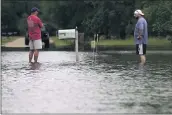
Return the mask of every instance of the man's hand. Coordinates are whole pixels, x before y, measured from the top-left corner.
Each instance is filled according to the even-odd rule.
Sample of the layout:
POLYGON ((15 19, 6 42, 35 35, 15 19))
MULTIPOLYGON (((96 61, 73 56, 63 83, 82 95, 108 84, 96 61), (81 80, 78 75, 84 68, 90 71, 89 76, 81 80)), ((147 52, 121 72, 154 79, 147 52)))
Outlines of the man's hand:
POLYGON ((137 38, 138 40, 142 39, 142 36, 139 35, 137 38))
POLYGON ((143 31, 143 29, 140 29, 138 30, 139 34, 137 38, 138 38, 138 40, 142 39, 143 31))

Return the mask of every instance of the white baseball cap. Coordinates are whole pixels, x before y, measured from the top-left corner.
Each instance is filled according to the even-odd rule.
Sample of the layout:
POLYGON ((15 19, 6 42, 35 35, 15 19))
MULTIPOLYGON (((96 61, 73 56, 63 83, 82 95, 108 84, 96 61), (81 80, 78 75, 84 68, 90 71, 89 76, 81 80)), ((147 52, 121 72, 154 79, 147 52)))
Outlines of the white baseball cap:
POLYGON ((134 13, 134 16, 139 15, 137 14, 144 15, 144 13, 140 10, 136 10, 134 13))

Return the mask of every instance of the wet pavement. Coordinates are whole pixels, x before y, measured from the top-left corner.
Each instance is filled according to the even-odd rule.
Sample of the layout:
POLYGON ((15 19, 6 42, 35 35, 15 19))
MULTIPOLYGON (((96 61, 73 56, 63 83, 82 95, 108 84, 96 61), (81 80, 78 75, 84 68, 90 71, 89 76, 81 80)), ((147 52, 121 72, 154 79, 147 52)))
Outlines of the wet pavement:
POLYGON ((108 113, 147 113, 151 114, 160 113, 172 113, 172 54, 147 54, 147 64, 143 67, 138 65, 138 61, 136 56, 130 53, 102 53, 95 56, 90 52, 80 52, 80 63, 75 63, 75 52, 69 52, 45 51, 40 53, 40 57, 39 58, 40 64, 28 64, 28 52, 2 52, 2 109, 3 113, 70 113, 75 112, 84 113, 82 112, 91 113, 99 112, 108 113))

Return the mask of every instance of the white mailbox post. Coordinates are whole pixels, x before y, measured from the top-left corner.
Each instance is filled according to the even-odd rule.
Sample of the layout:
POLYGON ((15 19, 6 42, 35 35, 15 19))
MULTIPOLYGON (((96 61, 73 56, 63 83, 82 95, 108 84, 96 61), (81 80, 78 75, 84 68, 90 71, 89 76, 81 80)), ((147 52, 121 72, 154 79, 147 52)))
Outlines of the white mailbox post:
POLYGON ((59 39, 75 39, 75 47, 76 57, 76 61, 80 60, 79 59, 78 52, 78 31, 76 26, 76 29, 70 29, 58 30, 58 35, 59 39))

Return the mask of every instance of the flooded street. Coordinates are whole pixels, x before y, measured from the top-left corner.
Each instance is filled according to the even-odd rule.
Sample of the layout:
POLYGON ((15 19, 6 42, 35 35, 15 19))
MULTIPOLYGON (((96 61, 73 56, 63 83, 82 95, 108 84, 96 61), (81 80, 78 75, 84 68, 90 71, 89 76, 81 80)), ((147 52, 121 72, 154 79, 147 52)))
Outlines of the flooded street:
POLYGON ((75 52, 44 51, 40 53, 40 57, 39 58, 40 64, 36 65, 28 65, 28 52, 2 52, 2 109, 3 113, 70 113, 75 112, 84 113, 82 112, 89 113, 101 112, 108 113, 151 113, 149 114, 158 113, 172 113, 172 54, 147 54, 147 63, 144 67, 138 66, 138 59, 135 54, 127 53, 108 53, 110 54, 102 53, 98 54, 95 59, 92 52, 80 52, 80 62, 76 64, 75 57, 75 52))

